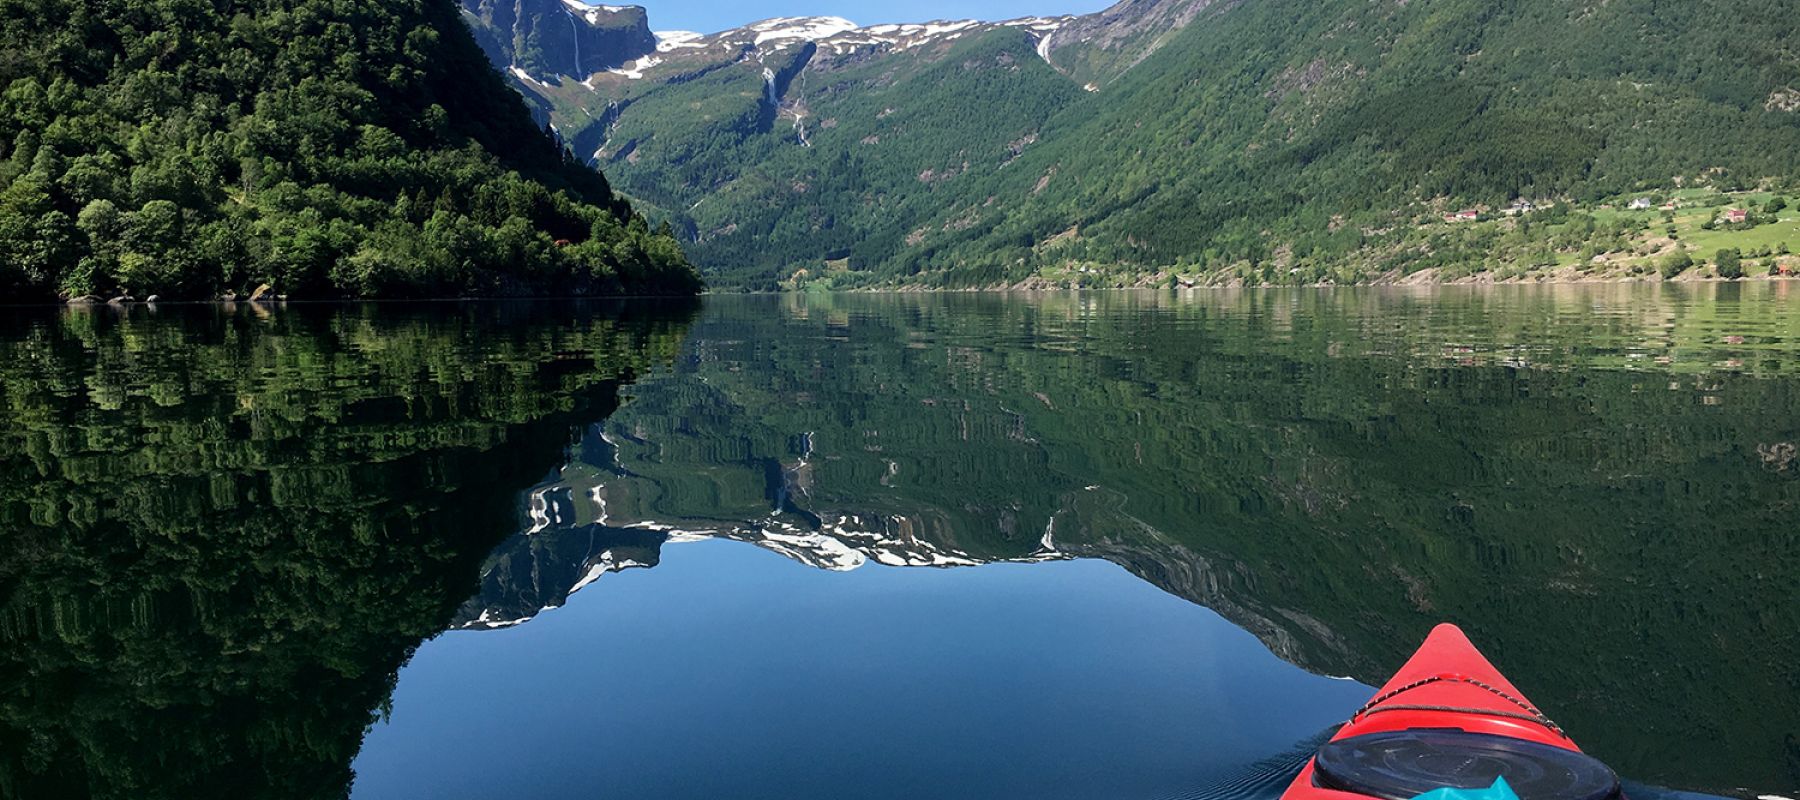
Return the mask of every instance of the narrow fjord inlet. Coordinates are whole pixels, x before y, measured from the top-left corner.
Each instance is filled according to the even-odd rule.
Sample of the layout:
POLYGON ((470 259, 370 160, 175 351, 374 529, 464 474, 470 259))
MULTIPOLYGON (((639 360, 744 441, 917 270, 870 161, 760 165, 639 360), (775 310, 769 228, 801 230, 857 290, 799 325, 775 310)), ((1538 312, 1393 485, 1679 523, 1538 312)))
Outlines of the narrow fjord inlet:
POLYGON ((665 0, 623 7, 578 0, 0 0, 0 800, 1765 800, 1800 800, 1800 125, 1800 7, 1787 0, 665 0))

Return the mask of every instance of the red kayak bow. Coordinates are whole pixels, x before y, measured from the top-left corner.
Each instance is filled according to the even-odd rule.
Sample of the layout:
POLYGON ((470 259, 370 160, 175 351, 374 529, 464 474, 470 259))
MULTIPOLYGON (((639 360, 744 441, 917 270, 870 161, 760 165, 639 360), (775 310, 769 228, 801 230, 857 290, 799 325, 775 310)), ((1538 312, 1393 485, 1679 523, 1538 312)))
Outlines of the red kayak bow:
POLYGON ((1600 762, 1582 753, 1565 731, 1534 705, 1481 654, 1457 626, 1446 624, 1438 626, 1414 655, 1312 758, 1283 796, 1283 800, 1408 800, 1438 789, 1487 789, 1502 777, 1521 800, 1614 800, 1621 796, 1617 776, 1600 762))

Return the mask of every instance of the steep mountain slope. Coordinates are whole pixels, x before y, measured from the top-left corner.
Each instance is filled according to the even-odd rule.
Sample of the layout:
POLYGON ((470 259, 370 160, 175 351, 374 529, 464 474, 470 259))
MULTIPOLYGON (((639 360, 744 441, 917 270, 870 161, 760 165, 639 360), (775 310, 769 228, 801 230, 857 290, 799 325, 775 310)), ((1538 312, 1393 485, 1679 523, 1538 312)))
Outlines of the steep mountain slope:
POLYGON ((508 64, 517 86, 552 109, 551 120, 573 151, 603 166, 629 196, 663 213, 718 264, 715 281, 772 288, 780 266, 807 259, 814 269, 880 260, 921 234, 905 222, 930 217, 968 176, 997 170, 1039 141, 1039 130, 1051 116, 1086 94, 1042 60, 1039 46, 1070 18, 1023 19, 1002 23, 952 22, 860 28, 839 18, 785 18, 711 35, 666 34, 654 53, 590 75, 524 73, 508 64), (781 213, 743 214, 746 208, 781 209, 781 213))
MULTIPOLYGON (((996 171, 1035 145, 1047 120, 1083 94, 1037 59, 1032 30, 996 27, 923 38, 902 53, 871 56, 829 40, 794 45, 763 56, 760 71, 726 70, 631 106, 608 128, 601 162, 632 178, 622 189, 655 205, 676 211, 686 232, 709 251, 725 282, 744 282, 767 276, 766 264, 808 253, 815 271, 877 261, 903 249, 920 233, 909 223, 966 200, 957 189, 970 175, 996 171), (735 99, 734 123, 659 142, 693 104, 686 99, 700 91, 719 102, 735 99), (744 208, 782 209, 780 214, 743 215, 744 208), (736 92, 713 92, 719 84, 735 85, 736 92), (731 273, 736 265, 752 266, 751 272, 731 273)), ((963 223, 952 217, 941 224, 952 230, 963 223)))
POLYGON ((464 0, 462 7, 468 26, 491 63, 504 66, 537 114, 546 119, 552 110, 547 100, 534 89, 543 83, 533 75, 587 75, 617 67, 656 50, 657 39, 650 29, 645 9, 633 6, 593 6, 574 0, 464 0))
POLYGON ((1800 66, 1794 17, 1780 0, 1574 3, 1563 0, 1368 2, 1357 0, 1129 0, 1086 17, 859 28, 836 18, 775 20, 716 35, 664 35, 657 52, 591 75, 519 77, 520 86, 546 99, 558 129, 578 153, 603 165, 624 190, 673 220, 720 283, 764 288, 825 278, 838 287, 900 282, 958 286, 1021 282, 1089 266, 1280 279, 1360 279, 1382 270, 1414 270, 1453 249, 1415 241, 1419 226, 1452 205, 1504 205, 1516 198, 1580 201, 1678 185, 1745 186, 1800 176, 1800 66))
POLYGON ((1122 75, 1164 46, 1204 12, 1223 0, 1124 0, 1101 12, 1075 18, 1052 35, 1040 49, 1046 60, 1085 87, 1097 89, 1122 75))
POLYGON ((490 58, 503 57, 510 65, 530 74, 560 74, 584 75, 614 67, 656 49, 656 38, 649 29, 647 12, 639 7, 592 6, 572 0, 469 0, 463 7, 478 42, 490 58))
POLYGON ((278 293, 317 297, 694 291, 698 282, 673 239, 653 233, 593 170, 571 160, 533 124, 516 96, 488 68, 451 0, 387 3, 314 0, 138 0, 114 3, 51 0, 0 4, 0 86, 0 301, 105 293, 201 297, 268 284, 278 293))
POLYGON ((1591 197, 1685 180, 1724 183, 1800 175, 1800 119, 1771 101, 1800 78, 1800 63, 1790 45, 1794 23, 1776 12, 1777 3, 1613 3, 1577 8, 1561 2, 1305 3, 1264 0, 1242 4, 1194 26, 1113 85, 1091 115, 1059 117, 1049 145, 1030 155, 1020 172, 1057 170, 1073 176, 1033 195, 1016 174, 984 188, 987 193, 1020 198, 932 257, 965 270, 976 264, 1016 276, 1015 257, 1039 264, 1055 258, 1158 265, 1268 264, 1294 269, 1321 264, 1383 241, 1380 231, 1411 228, 1423 205, 1441 199, 1499 204, 1513 197, 1591 197), (1073 246, 1054 256, 1004 248, 1074 228, 1082 233, 1073 246))

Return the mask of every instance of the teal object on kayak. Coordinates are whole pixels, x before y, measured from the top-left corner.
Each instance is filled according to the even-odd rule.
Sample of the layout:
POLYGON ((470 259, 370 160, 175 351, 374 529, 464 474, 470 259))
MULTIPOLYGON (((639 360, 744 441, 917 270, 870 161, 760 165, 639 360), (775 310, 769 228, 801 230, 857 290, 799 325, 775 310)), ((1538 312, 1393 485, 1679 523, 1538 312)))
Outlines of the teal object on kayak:
POLYGON ((1470 789, 1446 788, 1434 790, 1417 796, 1414 800, 1521 800, 1503 777, 1498 777, 1492 785, 1485 789, 1470 789))

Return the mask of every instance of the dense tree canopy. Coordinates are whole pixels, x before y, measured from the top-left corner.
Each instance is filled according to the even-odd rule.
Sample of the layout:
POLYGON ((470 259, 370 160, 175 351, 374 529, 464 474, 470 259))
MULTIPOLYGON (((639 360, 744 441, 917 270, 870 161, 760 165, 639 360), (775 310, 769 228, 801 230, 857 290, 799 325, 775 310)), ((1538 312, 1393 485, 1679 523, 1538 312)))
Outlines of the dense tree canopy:
POLYGON ((0 301, 104 293, 200 297, 265 285, 294 296, 396 296, 695 291, 698 282, 673 237, 650 229, 597 174, 576 163, 531 122, 520 100, 493 74, 449 0, 0 0, 0 301))

